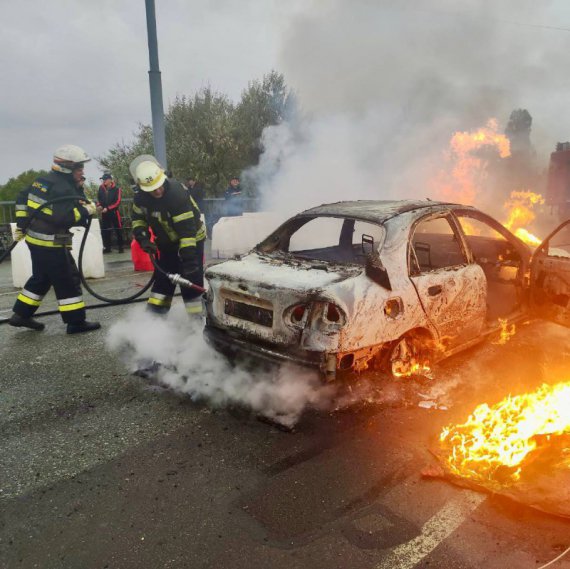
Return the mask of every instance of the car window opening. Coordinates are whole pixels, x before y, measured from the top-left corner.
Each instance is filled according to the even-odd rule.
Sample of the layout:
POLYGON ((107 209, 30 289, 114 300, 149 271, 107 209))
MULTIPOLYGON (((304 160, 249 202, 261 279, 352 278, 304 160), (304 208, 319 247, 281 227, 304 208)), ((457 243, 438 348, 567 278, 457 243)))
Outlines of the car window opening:
POLYGON ((475 261, 483 269, 487 282, 487 320, 491 322, 515 313, 519 310, 523 301, 522 294, 522 281, 524 268, 521 256, 514 244, 496 229, 483 220, 458 214, 457 218, 465 235, 466 240, 475 261))
POLYGON ((270 236, 259 246, 258 250, 263 253, 274 253, 279 252, 288 254, 294 258, 327 263, 365 265, 367 256, 378 252, 384 236, 384 228, 380 225, 348 218, 319 216, 311 218, 295 219, 279 228, 277 232, 270 236))

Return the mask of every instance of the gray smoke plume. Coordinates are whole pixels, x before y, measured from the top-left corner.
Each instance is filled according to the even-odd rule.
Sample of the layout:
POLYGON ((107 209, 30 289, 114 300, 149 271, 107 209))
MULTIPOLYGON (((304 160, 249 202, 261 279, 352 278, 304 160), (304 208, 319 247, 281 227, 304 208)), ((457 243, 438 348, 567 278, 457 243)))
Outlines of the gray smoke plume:
POLYGON ((202 336, 203 325, 199 322, 189 320, 182 307, 174 306, 167 318, 158 317, 138 307, 132 309, 125 318, 111 326, 107 340, 108 349, 118 352, 131 372, 160 363, 152 375, 160 384, 177 392, 189 395, 194 401, 203 401, 212 407, 242 406, 285 426, 292 427, 306 408, 323 409, 332 407, 336 388, 322 383, 314 372, 292 366, 282 366, 272 372, 231 366, 226 358, 207 345, 202 336))
POLYGON ((565 111, 563 61, 568 32, 548 26, 564 26, 564 13, 570 28, 570 12, 559 2, 467 0, 458 4, 450 0, 404 1, 335 0, 307 3, 296 15, 282 40, 280 68, 296 93, 300 109, 294 120, 266 130, 263 139, 265 151, 259 165, 248 173, 262 190, 268 208, 291 213, 313 205, 347 199, 425 198, 430 194, 426 182, 440 169, 444 151, 453 132, 472 130, 496 116, 502 131, 513 108, 528 107, 533 117, 533 142, 543 160, 558 140, 566 140, 570 135, 570 118, 565 111))

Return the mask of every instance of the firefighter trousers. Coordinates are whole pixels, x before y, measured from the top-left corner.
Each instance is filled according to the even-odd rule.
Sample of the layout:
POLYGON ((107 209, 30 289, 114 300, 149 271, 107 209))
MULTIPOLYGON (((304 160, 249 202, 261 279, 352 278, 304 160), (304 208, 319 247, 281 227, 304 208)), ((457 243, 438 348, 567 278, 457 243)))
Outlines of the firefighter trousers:
POLYGON ((32 275, 28 280, 18 296, 13 308, 15 313, 25 318, 31 317, 39 307, 43 298, 53 285, 63 321, 68 324, 82 323, 86 318, 85 306, 82 295, 79 272, 69 249, 62 247, 45 247, 28 244, 30 251, 32 263, 32 275))
MULTIPOLYGON (((169 311, 176 286, 161 272, 155 270, 155 280, 148 301, 147 308, 153 312, 161 314, 165 314, 169 311)), ((182 264, 177 250, 159 250, 159 256, 158 263, 162 269, 168 273, 182 273, 182 264)), ((202 309, 201 292, 194 289, 181 286, 181 294, 188 314, 193 315, 202 315, 202 309)), ((203 285, 203 264, 200 262, 200 270, 195 273, 192 277, 192 282, 202 287, 203 285)), ((200 259, 203 260, 204 244, 204 240, 197 242, 197 253, 200 259)))
POLYGON ((104 248, 106 250, 110 250, 112 243, 112 233, 115 232, 118 248, 123 250, 123 240, 121 219, 118 210, 112 210, 101 214, 101 232, 104 248))

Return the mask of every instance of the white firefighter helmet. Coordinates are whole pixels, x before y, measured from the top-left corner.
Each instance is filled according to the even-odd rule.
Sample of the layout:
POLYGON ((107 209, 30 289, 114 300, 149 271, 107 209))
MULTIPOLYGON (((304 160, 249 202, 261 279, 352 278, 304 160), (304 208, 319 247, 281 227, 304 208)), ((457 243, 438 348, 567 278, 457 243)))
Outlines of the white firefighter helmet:
POLYGON ((137 180, 136 171, 138 165, 145 161, 149 161, 153 162, 159 166, 160 168, 164 169, 157 159, 152 155, 148 154, 140 155, 133 159, 129 165, 129 171, 133 180, 137 180))
POLYGON ((136 182, 141 190, 147 192, 151 192, 161 187, 167 179, 164 170, 159 165, 152 161, 148 160, 140 163, 136 169, 136 182))
POLYGON ((82 167, 84 163, 90 161, 91 159, 83 149, 78 146, 70 144, 67 144, 60 147, 54 152, 53 161, 53 169, 64 173, 70 173, 75 169, 82 167))

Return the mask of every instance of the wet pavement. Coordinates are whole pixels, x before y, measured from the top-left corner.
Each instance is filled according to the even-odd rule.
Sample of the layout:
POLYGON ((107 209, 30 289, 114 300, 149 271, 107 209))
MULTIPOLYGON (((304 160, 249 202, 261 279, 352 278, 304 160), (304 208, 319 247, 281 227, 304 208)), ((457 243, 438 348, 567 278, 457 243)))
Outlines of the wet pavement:
MULTIPOLYGON (((476 404, 531 389, 543 382, 569 380, 570 352, 567 330, 544 322, 525 323, 505 347, 488 342, 438 366, 433 381, 377 383, 372 395, 339 412, 307 411, 293 432, 284 432, 242 409, 211 409, 130 374, 116 353, 107 350, 105 340, 110 326, 132 309, 125 305, 91 311, 88 317, 102 321, 103 329, 87 335, 67 336, 58 316, 45 316, 46 332, 39 333, 0 327, 0 568, 74 569, 79 568, 331 568, 386 569, 425 567, 448 569, 535 568, 555 557, 570 545, 570 522, 497 497, 459 488, 443 480, 421 478, 422 468, 433 463, 431 451, 442 426, 464 419, 476 404)), ((110 277, 94 283, 98 290, 120 295, 143 283, 148 275, 133 275, 127 256, 108 255, 110 277)), ((8 316, 16 291, 10 285, 8 263, 0 266, 0 319, 8 316)), ((562 560, 553 567, 570 568, 570 561, 562 560)), ((55 308, 52 298, 47 298, 45 309, 55 308)))

